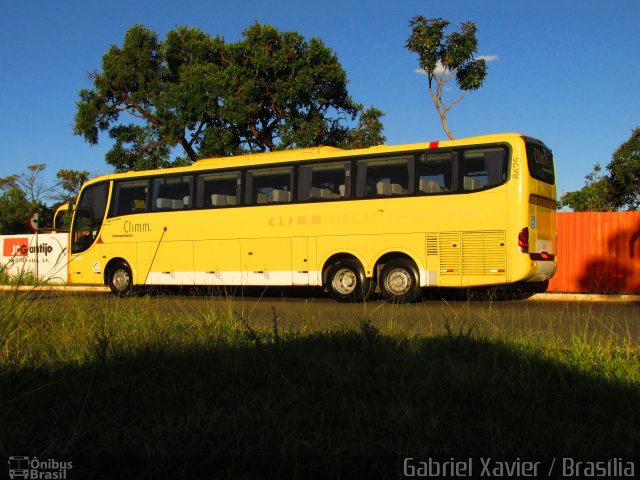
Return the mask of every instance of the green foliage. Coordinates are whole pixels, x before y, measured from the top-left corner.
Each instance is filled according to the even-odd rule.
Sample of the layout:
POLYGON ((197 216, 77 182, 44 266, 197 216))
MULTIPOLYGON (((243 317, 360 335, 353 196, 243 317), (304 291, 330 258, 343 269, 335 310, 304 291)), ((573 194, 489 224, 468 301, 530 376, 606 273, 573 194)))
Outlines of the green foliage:
POLYGON ((412 32, 405 45, 408 50, 418 54, 420 69, 427 75, 430 94, 438 112, 444 129, 450 139, 454 138, 446 123, 446 116, 450 109, 463 98, 466 92, 479 89, 483 84, 487 74, 486 60, 473 58, 478 49, 477 28, 473 22, 465 22, 460 25, 460 31, 455 31, 447 35, 445 31, 450 24, 449 20, 438 18, 426 18, 419 14, 409 21, 412 32), (454 78, 463 95, 447 104, 444 98, 445 84, 454 78))
POLYGON ((73 131, 92 144, 98 144, 100 133, 107 130, 115 145, 107 155, 107 162, 119 171, 162 167, 187 163, 205 156, 218 156, 322 145, 350 147, 369 146, 383 142, 381 112, 374 108, 366 110, 352 99, 347 92, 347 77, 336 56, 320 39, 313 38, 308 41, 296 32, 281 32, 272 26, 256 23, 243 31, 243 39, 234 43, 227 43, 220 37, 212 37, 197 28, 180 27, 168 32, 166 40, 161 42, 155 33, 139 24, 128 30, 122 47, 112 46, 103 58, 102 71, 92 73, 93 89, 80 91, 73 131), (175 147, 181 147, 186 158, 171 158, 175 147), (133 117, 133 123, 121 123, 121 113, 133 117))
POLYGON ((39 228, 49 227, 55 210, 46 203, 52 202, 56 205, 69 202, 76 198, 82 185, 89 177, 89 172, 66 169, 61 169, 57 173, 58 182, 52 185, 46 183, 42 176, 47 164, 27 165, 27 171, 19 174, 14 174, 0 179, 0 234, 15 234, 30 233, 27 223, 28 218, 34 209, 39 212, 39 228))
POLYGON ((11 187, 4 190, 0 195, 0 234, 8 235, 15 234, 30 233, 27 223, 27 221, 34 207, 33 203, 27 200, 25 192, 16 187, 11 187))
POLYGON ((59 182, 60 192, 57 199, 60 203, 67 203, 73 201, 78 196, 82 186, 89 178, 89 171, 82 171, 67 169, 62 169, 57 172, 56 176, 59 182))
POLYGON ((640 127, 637 127, 632 133, 631 137, 617 149, 612 156, 612 160, 607 167, 609 171, 609 179, 613 192, 613 201, 617 208, 626 208, 630 210, 638 210, 640 207, 640 127))
POLYGON ((107 163, 114 166, 120 171, 152 169, 171 166, 168 157, 171 149, 167 143, 153 140, 157 135, 153 128, 130 124, 114 126, 108 134, 115 142, 112 148, 105 157, 107 163))
POLYGON ((46 164, 33 164, 26 167, 28 171, 18 174, 16 174, 0 179, 0 190, 5 190, 13 188, 23 191, 28 201, 34 204, 41 203, 47 195, 50 187, 46 186, 42 178, 42 174, 46 168, 46 164))
POLYGON ((49 225, 52 217, 52 210, 44 203, 51 195, 52 187, 46 185, 42 177, 42 173, 46 168, 46 164, 27 165, 27 171, 19 174, 14 174, 4 178, 0 178, 0 222, 0 234, 9 235, 14 234, 31 233, 28 224, 28 218, 35 209, 39 214, 39 222, 41 226, 49 225))
POLYGON ((578 212, 603 211, 615 211, 615 208, 610 199, 611 193, 611 185, 608 178, 600 174, 602 169, 600 165, 596 164, 593 171, 585 177, 585 186, 580 190, 563 194, 558 204, 558 208, 562 208, 566 207, 578 212))

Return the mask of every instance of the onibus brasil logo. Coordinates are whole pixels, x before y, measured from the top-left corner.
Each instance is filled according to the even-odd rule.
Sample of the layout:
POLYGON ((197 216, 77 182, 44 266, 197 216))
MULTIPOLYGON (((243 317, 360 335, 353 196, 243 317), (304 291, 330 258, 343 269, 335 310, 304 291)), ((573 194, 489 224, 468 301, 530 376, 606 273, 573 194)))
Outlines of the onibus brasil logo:
POLYGON ((62 480, 67 479, 67 472, 73 468, 72 462, 64 462, 53 459, 40 460, 36 457, 20 456, 10 456, 8 461, 9 475, 9 479, 39 479, 62 480))

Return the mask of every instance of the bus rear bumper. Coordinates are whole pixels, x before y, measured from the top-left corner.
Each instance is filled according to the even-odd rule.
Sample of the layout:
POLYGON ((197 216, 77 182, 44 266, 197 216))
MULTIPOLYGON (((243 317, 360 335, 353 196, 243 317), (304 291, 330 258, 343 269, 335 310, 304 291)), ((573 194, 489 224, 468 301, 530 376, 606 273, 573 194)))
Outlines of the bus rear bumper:
POLYGON ((553 261, 532 261, 531 264, 530 276, 523 281, 529 283, 542 282, 548 280, 553 277, 557 269, 557 264, 553 261))

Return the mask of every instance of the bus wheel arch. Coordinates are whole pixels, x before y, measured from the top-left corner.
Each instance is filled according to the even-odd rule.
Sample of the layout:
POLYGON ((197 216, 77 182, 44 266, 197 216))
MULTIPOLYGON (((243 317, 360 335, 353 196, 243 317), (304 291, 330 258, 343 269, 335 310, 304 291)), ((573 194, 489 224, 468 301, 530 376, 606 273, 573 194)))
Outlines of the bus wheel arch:
POLYGON ((128 296, 132 294, 133 290, 133 279, 132 270, 128 262, 121 258, 114 258, 109 261, 104 270, 105 282, 116 296, 128 296))
POLYGON ((382 256, 376 263, 376 273, 377 283, 384 299, 393 303, 409 303, 417 301, 420 297, 422 293, 422 288, 420 284, 420 276, 418 264, 412 257, 406 254, 398 252, 391 252, 382 256))
POLYGON ((355 256, 348 254, 336 254, 331 257, 325 262, 322 272, 322 282, 332 297, 339 302, 359 302, 365 300, 372 294, 374 287, 374 283, 372 277, 366 277, 365 270, 360 260, 355 256))

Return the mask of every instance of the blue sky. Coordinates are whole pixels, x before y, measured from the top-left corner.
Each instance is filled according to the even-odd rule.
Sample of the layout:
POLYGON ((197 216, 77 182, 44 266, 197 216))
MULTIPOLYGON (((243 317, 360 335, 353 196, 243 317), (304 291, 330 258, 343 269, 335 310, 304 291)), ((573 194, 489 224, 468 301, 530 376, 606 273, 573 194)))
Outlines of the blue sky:
POLYGON ((71 132, 79 89, 92 87, 86 74, 101 67, 101 58, 111 44, 121 44, 127 29, 140 22, 164 38, 167 31, 181 25, 199 27, 211 35, 220 34, 228 41, 238 41, 242 30, 257 20, 284 30, 296 30, 307 38, 318 36, 335 51, 350 79, 349 90, 355 101, 383 110, 388 145, 446 139, 428 92, 426 78, 416 72, 418 58, 403 47, 409 33, 408 20, 415 15, 449 18, 455 26, 464 21, 474 21, 478 28, 479 54, 498 57, 489 63, 489 73, 483 88, 466 96, 451 112, 447 122, 456 137, 511 131, 521 132, 542 139, 555 153, 559 193, 579 189, 596 161, 606 166, 615 150, 640 123, 640 28, 640 3, 636 0, 482 0, 338 1, 306 2, 298 0, 268 1, 122 1, 96 2, 88 0, 0 0, 0 177, 24 171, 27 164, 46 163, 50 180, 60 168, 89 170, 93 175, 111 172, 103 157, 110 146, 107 138, 93 148, 71 132))

